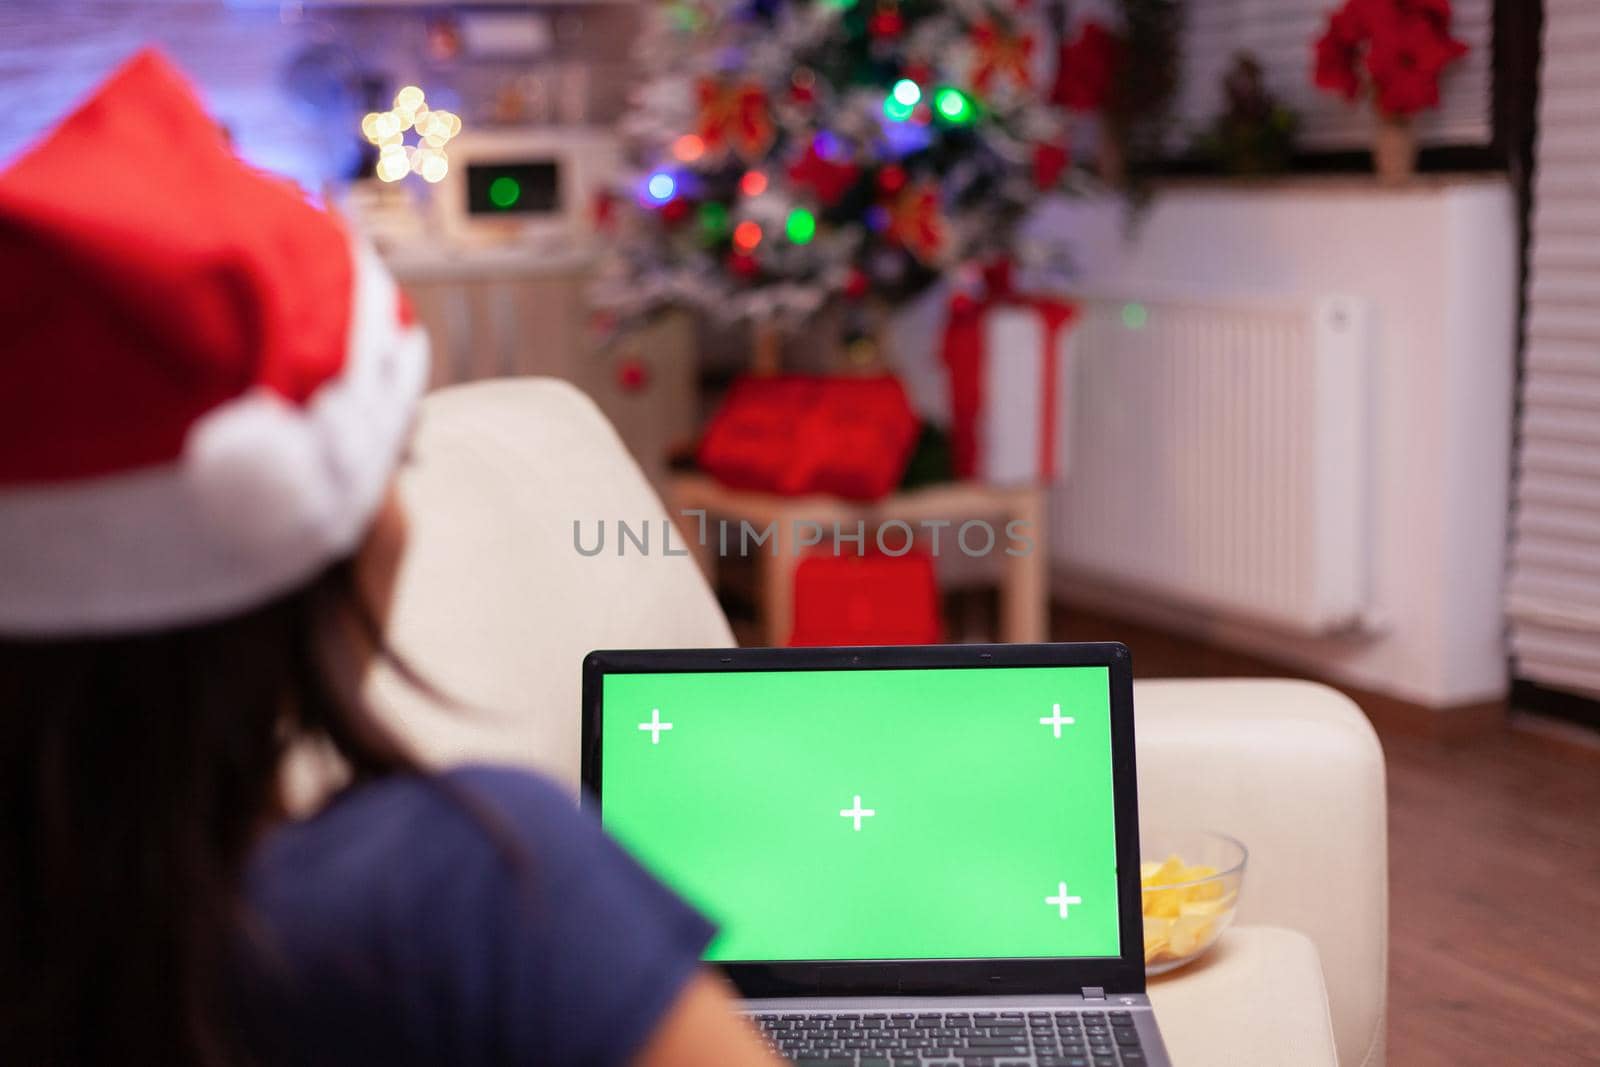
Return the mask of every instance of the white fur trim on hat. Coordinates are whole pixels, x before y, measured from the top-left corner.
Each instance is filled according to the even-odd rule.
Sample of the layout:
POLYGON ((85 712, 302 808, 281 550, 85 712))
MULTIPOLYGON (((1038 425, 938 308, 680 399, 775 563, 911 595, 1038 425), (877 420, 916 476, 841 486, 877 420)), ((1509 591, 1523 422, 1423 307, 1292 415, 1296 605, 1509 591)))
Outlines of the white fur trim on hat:
POLYGON ((191 428, 181 457, 168 465, 62 485, 0 490, 0 634, 45 637, 133 632, 204 622, 245 611, 291 589, 357 547, 395 473, 427 375, 428 345, 424 331, 399 321, 395 283, 371 249, 358 242, 353 247, 355 286, 346 364, 301 407, 258 387, 208 412, 191 428))

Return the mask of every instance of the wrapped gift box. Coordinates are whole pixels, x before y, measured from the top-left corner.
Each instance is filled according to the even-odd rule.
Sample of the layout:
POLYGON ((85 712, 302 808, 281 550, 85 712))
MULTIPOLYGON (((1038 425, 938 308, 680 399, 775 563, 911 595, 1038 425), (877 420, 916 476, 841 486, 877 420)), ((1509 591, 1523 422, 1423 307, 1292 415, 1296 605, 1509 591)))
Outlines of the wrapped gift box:
POLYGON ((1043 299, 992 305, 984 312, 977 412, 974 424, 975 476, 992 485, 1048 484, 1064 477, 1070 457, 1071 355, 1075 309, 1064 302, 1043 299))
POLYGON ((736 382, 702 438, 697 457, 700 467, 726 486, 790 495, 828 494, 867 501, 885 496, 898 486, 917 440, 920 424, 898 379, 891 376, 855 377, 783 377, 749 377, 736 382))
POLYGON ((925 552, 915 551, 897 557, 873 552, 835 556, 830 553, 811 555, 800 561, 795 570, 794 621, 789 644, 797 646, 924 644, 941 642, 944 633, 933 559, 925 552))

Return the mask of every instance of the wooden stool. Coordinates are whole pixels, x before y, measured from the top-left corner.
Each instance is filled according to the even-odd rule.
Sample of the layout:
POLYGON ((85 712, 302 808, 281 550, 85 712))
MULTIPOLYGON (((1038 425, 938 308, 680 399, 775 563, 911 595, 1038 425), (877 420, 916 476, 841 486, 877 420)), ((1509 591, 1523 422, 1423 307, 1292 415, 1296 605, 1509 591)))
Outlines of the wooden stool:
MULTIPOLYGON (((683 540, 696 557, 709 582, 715 585, 717 560, 725 549, 713 520, 729 522, 727 545, 740 546, 742 522, 755 531, 755 551, 761 555, 761 611, 764 640, 773 647, 787 644, 793 622, 794 572, 802 546, 797 543, 797 528, 814 523, 829 535, 821 543, 828 544, 836 525, 852 530, 860 521, 871 538, 880 524, 899 519, 914 529, 924 522, 942 523, 940 552, 961 551, 957 539, 962 522, 977 520, 991 522, 996 536, 991 551, 1001 554, 1001 640, 1010 643, 1042 642, 1047 636, 1048 545, 1044 490, 1035 486, 1006 487, 967 482, 936 485, 862 503, 829 496, 790 497, 724 487, 705 475, 689 474, 672 477, 667 488, 668 504, 683 540), (1007 524, 1020 522, 1022 533, 1032 542, 1030 551, 1008 554, 1007 524)), ((897 548, 903 538, 891 534, 885 542, 897 548)))

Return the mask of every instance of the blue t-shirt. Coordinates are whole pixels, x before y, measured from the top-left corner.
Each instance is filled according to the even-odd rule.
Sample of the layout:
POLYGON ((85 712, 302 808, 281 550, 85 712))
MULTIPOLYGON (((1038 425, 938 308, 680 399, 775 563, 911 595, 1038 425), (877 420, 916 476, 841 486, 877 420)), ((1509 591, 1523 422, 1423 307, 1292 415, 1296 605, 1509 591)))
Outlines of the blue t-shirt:
POLYGON ((709 924, 640 868, 556 787, 527 772, 479 767, 429 777, 400 775, 348 790, 314 818, 275 829, 254 855, 245 890, 249 913, 236 999, 247 1044, 268 1064, 505 1065, 537 1064, 546 1067, 613 1067, 633 1060, 691 976, 713 931, 709 924))

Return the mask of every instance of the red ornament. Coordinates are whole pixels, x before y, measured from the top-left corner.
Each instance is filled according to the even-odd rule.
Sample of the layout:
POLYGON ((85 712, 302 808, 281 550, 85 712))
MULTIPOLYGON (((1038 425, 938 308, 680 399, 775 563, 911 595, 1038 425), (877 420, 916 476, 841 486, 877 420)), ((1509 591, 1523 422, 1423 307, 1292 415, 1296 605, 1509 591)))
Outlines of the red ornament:
POLYGON ((920 85, 930 84, 935 80, 933 69, 927 63, 919 61, 907 63, 902 72, 902 76, 920 85))
POLYGON ((856 164, 850 161, 838 162, 828 159, 819 153, 813 140, 802 157, 790 165, 787 173, 791 182, 798 187, 810 189, 824 206, 831 206, 844 196, 857 181, 860 173, 856 164))
POLYGON ((622 360, 617 369, 617 384, 622 391, 628 393, 639 393, 648 386, 650 379, 650 371, 648 365, 636 358, 622 360))
POLYGON ((875 39, 892 39, 900 35, 904 28, 904 21, 897 7, 890 5, 879 8, 868 21, 868 31, 875 39))
POLYGON ((844 295, 851 299, 859 299, 865 296, 870 290, 870 280, 867 274, 859 268, 853 266, 846 278, 843 288, 844 295))
POLYGON ((752 256, 747 253, 734 251, 729 253, 726 263, 728 270, 736 276, 747 279, 756 277, 760 272, 759 262, 752 256))
POLYGON ((1106 104, 1122 58, 1122 42, 1101 23, 1091 20, 1083 24, 1076 39, 1059 50, 1056 77, 1050 96, 1052 103, 1076 112, 1087 113, 1101 110, 1106 104))
POLYGON ((896 193, 906 185, 907 177, 904 168, 896 164, 890 164, 883 167, 877 175, 877 181, 880 189, 884 192, 890 194, 896 193))
POLYGON ((1041 190, 1053 189, 1059 182, 1070 160, 1069 152, 1063 144, 1051 143, 1037 143, 1034 149, 1032 175, 1035 186, 1041 190))
POLYGON ((797 103, 808 105, 815 102, 816 98, 815 83, 815 74, 807 68, 798 68, 791 77, 791 86, 790 93, 791 99, 797 103))
POLYGON ((682 197, 676 197, 660 207, 660 214, 663 220, 670 224, 675 224, 687 218, 690 213, 691 207, 688 201, 682 197))

